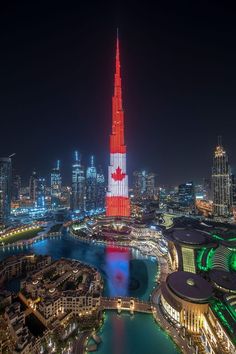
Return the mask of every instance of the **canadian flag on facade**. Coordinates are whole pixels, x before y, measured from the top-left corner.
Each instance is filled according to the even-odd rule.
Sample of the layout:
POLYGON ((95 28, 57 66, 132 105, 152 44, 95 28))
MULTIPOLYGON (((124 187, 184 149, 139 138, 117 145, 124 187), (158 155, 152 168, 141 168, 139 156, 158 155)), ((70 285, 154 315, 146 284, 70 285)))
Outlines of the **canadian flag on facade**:
POLYGON ((113 217, 130 217, 130 202, 128 194, 128 177, 126 171, 126 146, 124 142, 124 115, 122 103, 122 91, 121 86, 120 65, 119 44, 119 40, 117 35, 116 58, 116 65, 114 89, 114 94, 112 100, 112 133, 110 136, 110 164, 108 168, 108 190, 106 198, 106 216, 113 217))

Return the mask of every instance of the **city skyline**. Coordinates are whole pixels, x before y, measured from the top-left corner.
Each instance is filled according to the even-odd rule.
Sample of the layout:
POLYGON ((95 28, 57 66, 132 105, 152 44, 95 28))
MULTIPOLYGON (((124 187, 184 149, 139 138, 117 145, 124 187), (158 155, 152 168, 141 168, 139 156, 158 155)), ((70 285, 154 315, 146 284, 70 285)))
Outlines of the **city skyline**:
MULTIPOLYGON (((232 26, 232 16, 227 9, 222 10, 216 3, 211 9, 208 5, 204 8, 206 15, 211 11, 210 18, 200 14, 201 4, 182 11, 185 27, 182 26, 179 16, 183 8, 175 8, 175 15, 163 5, 155 19, 149 10, 152 21, 148 22, 145 16, 142 28, 136 25, 141 13, 138 8, 133 12, 134 16, 130 24, 131 9, 127 4, 127 13, 123 7, 118 6, 116 17, 105 19, 103 24, 97 19, 102 7, 96 6, 90 11, 86 5, 77 8, 73 13, 69 8, 63 9, 58 6, 55 12, 49 7, 46 15, 41 7, 36 15, 33 6, 5 8, 1 16, 8 16, 9 23, 5 32, 10 39, 2 38, 4 53, 1 59, 1 66, 4 70, 0 88, 1 94, 0 115, 5 118, 3 124, 4 134, 1 144, 1 156, 8 156, 13 152, 17 152, 13 162, 18 173, 25 179, 33 168, 37 168, 44 176, 57 158, 63 161, 66 181, 70 181, 70 165, 73 151, 78 148, 85 155, 94 154, 104 167, 108 162, 108 139, 111 108, 110 95, 112 91, 114 41, 117 24, 120 29, 123 68, 122 73, 124 80, 124 108, 127 119, 126 139, 129 150, 128 161, 130 175, 134 169, 144 168, 157 173, 160 184, 178 184, 185 180, 201 179, 211 174, 211 161, 218 135, 223 135, 223 143, 228 152, 233 171, 236 163, 233 134, 235 123, 233 119, 235 115, 234 95, 232 83, 236 74, 233 64, 235 54, 230 39, 234 37, 235 30, 232 26), (35 124, 38 130, 29 134, 28 129, 29 124, 35 124), (55 31, 55 25, 59 20, 63 23, 59 32, 55 31), (20 19, 21 11, 26 11, 24 25, 20 19), (79 10, 83 10, 89 17, 85 20, 79 10), (221 19, 226 31, 221 30, 221 19), (16 25, 18 29, 17 35, 14 31, 16 25), (216 56, 218 50, 222 55, 216 56), (33 11, 32 16, 26 16, 33 11), (43 34, 39 28, 44 28, 43 34)), ((111 9, 108 5, 105 14, 110 15, 111 9)))
POLYGON ((0 83, 0 114, 7 113, 1 123, 0 188, 0 347, 1 353, 37 354, 83 354, 90 352, 113 354, 236 354, 236 174, 233 167, 236 157, 234 153, 234 100, 229 97, 227 89, 233 94, 233 69, 227 80, 225 76, 233 58, 224 52, 226 63, 223 56, 213 57, 216 48, 230 49, 233 45, 228 41, 231 14, 217 4, 198 5, 158 4, 154 7, 116 3, 112 5, 101 2, 93 4, 79 3, 73 9, 66 4, 53 6, 40 4, 5 5, 0 16, 3 20, 1 68, 3 73, 0 83), (2 65, 10 52, 11 59, 2 65), (224 23, 215 21, 224 17, 224 23), (221 67, 226 70, 218 76, 221 67), (114 16, 108 17, 111 10, 114 16))

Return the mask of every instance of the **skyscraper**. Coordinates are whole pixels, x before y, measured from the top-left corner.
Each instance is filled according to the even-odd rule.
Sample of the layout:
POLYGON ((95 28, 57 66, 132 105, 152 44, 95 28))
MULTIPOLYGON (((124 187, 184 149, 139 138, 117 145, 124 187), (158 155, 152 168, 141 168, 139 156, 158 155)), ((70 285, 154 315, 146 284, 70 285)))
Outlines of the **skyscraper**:
POLYGON ((133 176, 134 181, 133 182, 133 186, 134 198, 137 202, 138 201, 145 199, 152 200, 155 198, 156 191, 155 178, 156 177, 154 173, 150 173, 145 170, 141 170, 143 171, 134 171, 133 176))
POLYGON ((60 204, 61 192, 62 183, 60 169, 60 162, 58 159, 56 167, 52 169, 51 174, 51 204, 52 208, 58 208, 60 204))
POLYGON ((185 182, 187 183, 180 184, 178 188, 178 200, 180 207, 187 208, 193 210, 195 206, 195 190, 193 182, 185 182))
POLYGON ((45 208, 45 191, 46 187, 45 182, 45 178, 41 177, 39 177, 39 178, 35 180, 35 189, 36 203, 36 207, 39 208, 45 208))
POLYGON ((124 140, 124 115, 122 103, 122 91, 121 86, 120 65, 119 44, 119 40, 117 35, 116 52, 116 66, 114 88, 114 94, 112 100, 112 132, 110 136, 110 164, 108 168, 108 189, 106 199, 106 216, 130 217, 130 200, 128 194, 128 177, 126 171, 126 146, 124 140))
POLYGON ((96 202, 96 208, 98 208, 103 209, 105 206, 105 194, 106 196, 105 187, 105 177, 103 172, 101 168, 101 167, 98 168, 97 177, 97 185, 96 202))
POLYGON ((11 158, 0 158, 0 224, 6 225, 8 223, 10 215, 11 205, 11 183, 12 171, 11 158))
POLYGON ((29 196, 31 201, 35 204, 36 202, 36 191, 37 181, 38 177, 36 171, 33 171, 32 175, 30 176, 29 185, 29 196))
POLYGON ((96 208, 96 203, 97 183, 97 172, 94 161, 94 156, 91 156, 89 166, 87 167, 86 174, 86 210, 91 210, 96 208))
POLYGON ((13 174, 12 179, 12 194, 11 192, 12 201, 14 201, 14 202, 19 200, 20 198, 21 181, 21 177, 19 175, 13 174))
POLYGON ((81 164, 81 159, 78 153, 78 151, 75 151, 75 161, 73 165, 72 166, 72 186, 71 205, 71 209, 73 210, 77 210, 84 211, 85 209, 85 177, 84 168, 81 164))
POLYGON ((218 140, 218 144, 215 150, 213 159, 212 178, 213 202, 213 216, 228 217, 231 212, 232 203, 231 180, 231 173, 227 154, 222 145, 220 137, 218 140))

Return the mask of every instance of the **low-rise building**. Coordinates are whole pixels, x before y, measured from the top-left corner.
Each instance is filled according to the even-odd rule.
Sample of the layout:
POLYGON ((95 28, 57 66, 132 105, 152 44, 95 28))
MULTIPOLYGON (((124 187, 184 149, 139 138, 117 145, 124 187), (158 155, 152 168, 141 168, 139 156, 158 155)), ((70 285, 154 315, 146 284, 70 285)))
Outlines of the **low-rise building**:
POLYGON ((17 255, 11 256, 3 260, 0 264, 0 284, 15 277, 19 277, 25 274, 35 270, 44 268, 45 267, 51 263, 51 256, 47 256, 31 254, 25 255, 19 254, 21 255, 17 255))
POLYGON ((178 325, 186 328, 190 333, 199 333, 203 325, 203 317, 208 311, 209 305, 209 301, 213 293, 213 290, 210 284, 203 278, 199 275, 189 272, 178 271, 168 275, 166 282, 161 283, 161 304, 164 311, 170 319, 170 320, 178 325))
POLYGON ((52 327, 55 321, 62 319, 69 314, 74 315, 79 317, 84 316, 91 316, 97 314, 100 308, 100 299, 102 288, 102 284, 101 277, 97 270, 74 260, 61 259, 54 262, 47 267, 34 273, 21 282, 21 290, 19 295, 21 299, 33 312, 42 322, 47 328, 52 327))

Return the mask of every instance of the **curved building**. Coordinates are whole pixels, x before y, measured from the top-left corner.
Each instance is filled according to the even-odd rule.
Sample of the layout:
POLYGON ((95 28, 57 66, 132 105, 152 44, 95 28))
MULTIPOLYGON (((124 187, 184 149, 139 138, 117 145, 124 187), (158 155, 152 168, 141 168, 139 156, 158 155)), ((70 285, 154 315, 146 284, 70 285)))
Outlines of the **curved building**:
POLYGON ((197 256, 199 251, 203 249, 209 248, 216 247, 216 244, 212 243, 207 232, 198 230, 193 228, 183 227, 174 227, 165 232, 165 236, 168 241, 169 255, 170 260, 173 270, 182 270, 188 272, 197 273, 197 256))
POLYGON ((214 269, 210 271, 209 276, 211 281, 214 286, 215 287, 219 290, 226 293, 235 293, 236 295, 236 272, 230 272, 222 270, 216 269, 214 269))
POLYGON ((171 274, 167 277, 166 282, 161 283, 161 304, 164 311, 172 321, 184 327, 189 331, 195 333, 199 333, 203 323, 203 315, 207 313, 209 306, 209 300, 212 296, 213 290, 210 284, 203 278, 199 275, 188 272, 179 271, 171 274))

